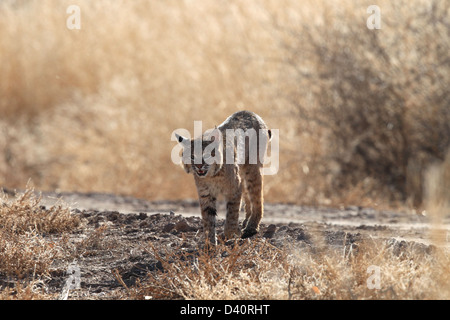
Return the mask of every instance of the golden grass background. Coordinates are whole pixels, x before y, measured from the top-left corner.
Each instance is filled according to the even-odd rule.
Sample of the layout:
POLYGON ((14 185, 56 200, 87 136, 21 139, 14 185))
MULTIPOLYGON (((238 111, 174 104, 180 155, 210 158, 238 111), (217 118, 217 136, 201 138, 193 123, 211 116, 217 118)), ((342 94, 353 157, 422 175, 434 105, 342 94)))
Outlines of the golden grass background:
MULTIPOLYGON (((171 132, 181 127, 193 132, 193 120, 203 120, 205 129, 221 123, 228 115, 243 108, 260 114, 271 128, 280 129, 280 169, 278 175, 265 177, 266 201, 321 205, 365 205, 377 207, 425 207, 434 221, 434 242, 439 245, 446 241, 440 224, 449 211, 450 143, 450 11, 447 0, 372 1, 212 0, 95 0, 0 0, 0 187, 24 189, 30 179, 37 190, 114 192, 153 200, 196 198, 193 179, 171 162, 171 132), (381 30, 370 30, 366 28, 367 6, 374 4, 381 8, 381 30), (81 8, 81 31, 66 28, 67 6, 75 4, 81 8)), ((388 243, 370 243, 358 253, 322 252, 279 250, 257 240, 215 258, 200 254, 199 272, 192 271, 175 249, 169 275, 162 273, 127 290, 128 299, 169 292, 161 298, 189 298, 368 299, 449 299, 448 252, 440 249, 427 256, 408 248, 399 256, 388 243), (383 290, 367 291, 367 267, 372 264, 382 267, 383 290), (222 277, 211 279, 219 271, 222 277)), ((0 245, 3 249, 0 272, 10 278, 32 277, 31 282, 20 282, 0 292, 0 299, 56 298, 41 292, 55 259, 69 259, 80 256, 79 247, 92 246, 92 241, 106 241, 100 231, 76 246, 64 241, 55 244, 44 233, 53 232, 64 234, 77 228, 78 222, 63 205, 43 210, 31 188, 12 199, 0 193, 0 245)))
POLYGON ((280 170, 277 175, 266 177, 266 201, 329 205, 352 204, 378 206, 421 205, 424 173, 429 164, 442 162, 450 144, 449 53, 449 9, 446 1, 380 1, 382 30, 369 30, 366 26, 368 1, 298 1, 282 0, 242 1, 120 0, 76 1, 81 10, 81 30, 66 29, 67 8, 74 1, 56 0, 0 1, 0 186, 23 189, 30 178, 38 190, 91 191, 111 192, 152 199, 196 198, 193 180, 170 161, 170 154, 175 142, 171 141, 171 132, 180 127, 193 132, 193 120, 203 120, 205 129, 220 123, 235 110, 249 109, 259 113, 271 128, 280 129, 280 170))

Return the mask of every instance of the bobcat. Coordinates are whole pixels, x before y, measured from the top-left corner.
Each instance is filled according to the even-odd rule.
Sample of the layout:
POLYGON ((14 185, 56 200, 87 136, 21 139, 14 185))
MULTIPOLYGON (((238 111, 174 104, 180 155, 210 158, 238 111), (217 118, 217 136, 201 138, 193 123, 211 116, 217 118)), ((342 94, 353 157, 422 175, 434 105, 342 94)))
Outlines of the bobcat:
POLYGON ((193 174, 197 189, 201 210, 205 240, 208 239, 210 243, 216 244, 216 200, 219 195, 224 195, 226 202, 226 218, 224 230, 225 237, 229 239, 235 237, 249 238, 259 232, 259 225, 263 215, 263 176, 260 172, 264 162, 264 156, 272 133, 261 118, 255 113, 248 111, 239 111, 230 116, 220 125, 214 129, 206 132, 199 138, 191 139, 175 134, 177 141, 183 146, 183 165, 186 172, 193 174), (242 236, 239 226, 239 213, 242 195, 244 197, 246 214, 244 222, 242 236))

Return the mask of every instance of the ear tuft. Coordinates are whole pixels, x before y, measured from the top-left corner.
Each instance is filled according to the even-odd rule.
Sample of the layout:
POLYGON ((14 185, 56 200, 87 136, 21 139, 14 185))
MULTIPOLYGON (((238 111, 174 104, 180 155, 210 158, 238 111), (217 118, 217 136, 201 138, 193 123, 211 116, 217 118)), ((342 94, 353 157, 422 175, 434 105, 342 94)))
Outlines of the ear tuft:
POLYGON ((176 133, 175 132, 175 136, 178 142, 182 144, 185 144, 187 140, 185 137, 181 136, 176 133))
POLYGON ((221 134, 220 130, 219 130, 216 125, 215 127, 216 128, 212 130, 211 137, 210 136, 211 141, 219 141, 221 134))

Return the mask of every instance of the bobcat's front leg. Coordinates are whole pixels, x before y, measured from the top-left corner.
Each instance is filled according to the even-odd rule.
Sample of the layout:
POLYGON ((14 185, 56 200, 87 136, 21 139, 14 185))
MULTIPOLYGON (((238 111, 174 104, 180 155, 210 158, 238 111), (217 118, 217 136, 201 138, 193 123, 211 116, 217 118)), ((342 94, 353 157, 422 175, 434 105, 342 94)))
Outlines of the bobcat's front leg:
POLYGON ((226 219, 224 229, 224 234, 227 239, 231 239, 235 237, 240 237, 241 233, 239 226, 239 214, 241 202, 242 194, 242 187, 241 180, 238 173, 239 169, 236 165, 232 169, 234 170, 232 175, 233 179, 229 179, 229 183, 230 187, 226 196, 226 202, 227 200, 226 209, 226 219))
POLYGON ((216 218, 217 214, 216 205, 216 198, 212 196, 206 192, 201 192, 199 189, 199 196, 203 226, 203 230, 205 235, 205 240, 208 239, 211 244, 215 245, 217 244, 216 233, 216 218))
POLYGON ((239 226, 239 215, 241 200, 240 194, 234 198, 228 200, 226 207, 227 212, 226 215, 226 219, 224 229, 225 238, 230 239, 236 237, 240 237, 241 233, 239 226))

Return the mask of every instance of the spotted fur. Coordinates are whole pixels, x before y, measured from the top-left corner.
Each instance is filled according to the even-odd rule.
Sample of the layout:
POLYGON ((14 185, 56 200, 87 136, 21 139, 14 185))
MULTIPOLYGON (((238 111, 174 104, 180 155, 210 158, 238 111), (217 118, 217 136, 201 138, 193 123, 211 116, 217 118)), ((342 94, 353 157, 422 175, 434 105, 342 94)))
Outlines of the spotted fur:
POLYGON ((245 238, 255 235, 259 230, 259 225, 263 215, 263 177, 261 170, 263 163, 263 155, 266 150, 271 134, 261 117, 250 111, 240 111, 227 118, 220 126, 204 134, 201 138, 189 139, 176 135, 178 142, 183 145, 183 155, 185 172, 193 174, 197 189, 201 211, 204 231, 207 240, 212 243, 216 244, 216 201, 219 196, 224 196, 226 203, 226 220, 224 229, 225 237, 229 239, 238 236, 245 238), (227 135, 231 130, 237 132, 237 128, 245 132, 257 132, 255 142, 249 137, 245 138, 240 146, 242 147, 245 140, 245 152, 239 154, 238 139, 228 139, 231 143, 227 144, 227 135), (243 232, 239 227, 239 212, 242 198, 244 198, 246 215, 243 224, 243 232), (211 147, 214 141, 217 147, 209 155, 204 153, 211 147), (195 154, 195 143, 201 146, 201 154, 195 154), (244 155, 241 161, 237 161, 238 154, 244 155), (257 152, 256 160, 252 157, 252 153, 257 152), (207 159, 211 160, 213 155, 215 160, 208 163, 207 159), (226 159, 234 159, 230 164, 226 159), (252 149, 251 144, 253 142, 256 147, 252 149))

